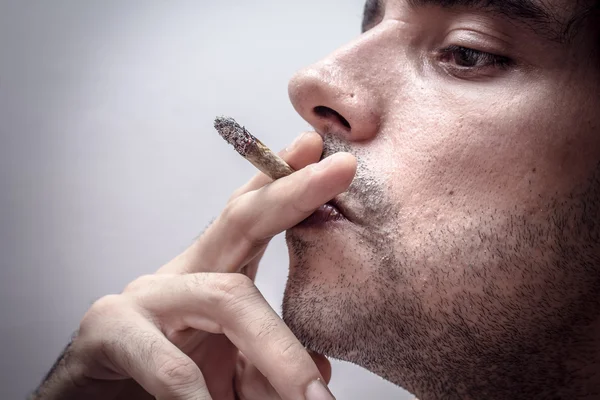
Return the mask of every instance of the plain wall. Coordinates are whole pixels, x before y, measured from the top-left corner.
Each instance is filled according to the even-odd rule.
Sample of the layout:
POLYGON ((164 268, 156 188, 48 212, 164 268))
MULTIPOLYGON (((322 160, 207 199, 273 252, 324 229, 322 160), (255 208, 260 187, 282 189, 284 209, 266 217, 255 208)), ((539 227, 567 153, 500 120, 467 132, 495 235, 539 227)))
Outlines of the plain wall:
MULTIPOLYGON (((212 130, 215 115, 229 114, 258 134, 271 148, 281 149, 302 131, 310 128, 294 111, 287 98, 287 82, 294 71, 321 58, 359 34, 363 0, 159 1, 0 0, 0 363, 0 399, 23 399, 39 382, 67 342, 86 309, 102 295, 120 292, 126 283, 143 274, 150 273, 188 246, 221 210, 232 191, 246 181, 255 171, 212 130)), ((339 399, 409 399, 408 393, 353 365, 334 362, 331 388, 339 399)), ((256 283, 275 310, 280 311, 288 258, 283 237, 276 238, 266 254, 256 283)))

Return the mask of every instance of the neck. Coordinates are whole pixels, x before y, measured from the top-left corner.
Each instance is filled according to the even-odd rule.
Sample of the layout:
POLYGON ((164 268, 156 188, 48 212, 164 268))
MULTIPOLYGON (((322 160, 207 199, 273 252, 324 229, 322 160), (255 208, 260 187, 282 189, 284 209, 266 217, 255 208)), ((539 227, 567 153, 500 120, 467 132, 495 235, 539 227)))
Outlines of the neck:
MULTIPOLYGON (((596 322, 596 327, 573 329, 571 338, 561 334, 565 341, 556 343, 555 349, 541 348, 524 344, 515 351, 511 350, 503 352, 501 346, 496 349, 478 349, 470 355, 479 354, 468 362, 453 362, 453 355, 445 352, 434 364, 431 359, 411 359, 410 364, 405 360, 396 360, 395 365, 374 365, 376 360, 369 366, 370 370, 414 393, 421 400, 459 399, 464 400, 546 399, 567 400, 596 400, 600 398, 600 331, 596 322), (398 365, 403 365, 400 372, 398 365)), ((454 359, 464 360, 468 355, 464 354, 454 359)))

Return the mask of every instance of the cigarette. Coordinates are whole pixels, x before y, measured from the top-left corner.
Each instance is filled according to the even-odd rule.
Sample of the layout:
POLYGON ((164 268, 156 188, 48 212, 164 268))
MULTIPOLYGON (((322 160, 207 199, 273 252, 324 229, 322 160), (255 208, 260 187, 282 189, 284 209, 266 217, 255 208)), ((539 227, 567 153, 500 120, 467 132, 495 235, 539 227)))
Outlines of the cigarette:
POLYGON ((234 147, 237 152, 251 163, 262 172, 274 180, 287 176, 295 172, 286 162, 274 153, 265 145, 248 131, 247 129, 236 122, 233 118, 225 117, 217 117, 214 123, 214 127, 225 140, 234 147))

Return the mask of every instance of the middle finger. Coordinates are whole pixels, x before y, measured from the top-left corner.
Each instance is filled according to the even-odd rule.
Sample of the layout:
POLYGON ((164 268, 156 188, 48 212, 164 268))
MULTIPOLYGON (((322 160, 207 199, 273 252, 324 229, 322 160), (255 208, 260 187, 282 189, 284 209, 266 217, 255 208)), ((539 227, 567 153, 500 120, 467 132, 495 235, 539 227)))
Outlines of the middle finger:
POLYGON ((356 172, 356 159, 348 153, 337 153, 317 163, 305 168, 259 189, 245 194, 231 201, 223 212, 199 239, 172 264, 163 268, 161 272, 180 273, 213 272, 236 272, 263 250, 268 241, 277 234, 296 225, 309 216, 319 207, 348 188, 356 172))
MULTIPOLYGON (((315 132, 306 132, 298 137, 288 148, 278 154, 295 170, 299 170, 310 164, 318 161, 321 155, 322 149, 322 140, 319 134, 315 132)), ((214 260, 204 260, 207 262, 202 262, 203 252, 205 248, 202 244, 205 235, 212 235, 213 223, 200 238, 195 241, 189 248, 158 270, 158 273, 179 273, 207 272, 210 270, 202 267, 214 265, 214 260)), ((273 180, 264 174, 259 172, 246 184, 237 190, 231 197, 230 201, 234 201, 241 196, 247 193, 260 189, 273 180)), ((221 249, 223 252, 227 249, 221 249)))
MULTIPOLYGON (((309 385, 326 381, 311 356, 247 277, 237 274, 199 273, 201 274, 151 276, 146 278, 152 280, 152 284, 143 285, 143 290, 130 289, 129 293, 152 320, 160 321, 160 325, 168 339, 176 342, 177 334, 190 328, 215 334, 224 334, 268 380, 284 399, 302 398, 309 385)), ((202 360, 198 360, 200 367, 204 367, 202 360)))
POLYGON ((238 272, 240 268, 256 256, 273 236, 296 225, 312 214, 316 209, 347 189, 356 173, 356 159, 348 153, 337 153, 317 163, 307 167, 258 190, 247 193, 231 202, 204 235, 199 239, 184 272, 190 273, 206 271, 217 272, 238 272))

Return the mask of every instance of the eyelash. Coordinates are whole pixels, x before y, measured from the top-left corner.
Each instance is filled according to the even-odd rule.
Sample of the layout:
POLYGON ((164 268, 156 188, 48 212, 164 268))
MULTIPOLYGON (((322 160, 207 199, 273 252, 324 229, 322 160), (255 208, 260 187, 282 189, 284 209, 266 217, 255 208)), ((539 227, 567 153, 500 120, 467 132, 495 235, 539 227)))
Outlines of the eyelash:
POLYGON ((452 68, 460 70, 477 70, 487 68, 495 68, 504 70, 513 65, 515 63, 510 58, 493 54, 456 45, 452 45, 445 48, 440 51, 441 61, 448 64, 453 63, 452 68), (470 64, 469 61, 474 61, 473 65, 462 65, 457 62, 457 57, 461 57, 463 61, 467 60, 466 64, 470 64))

